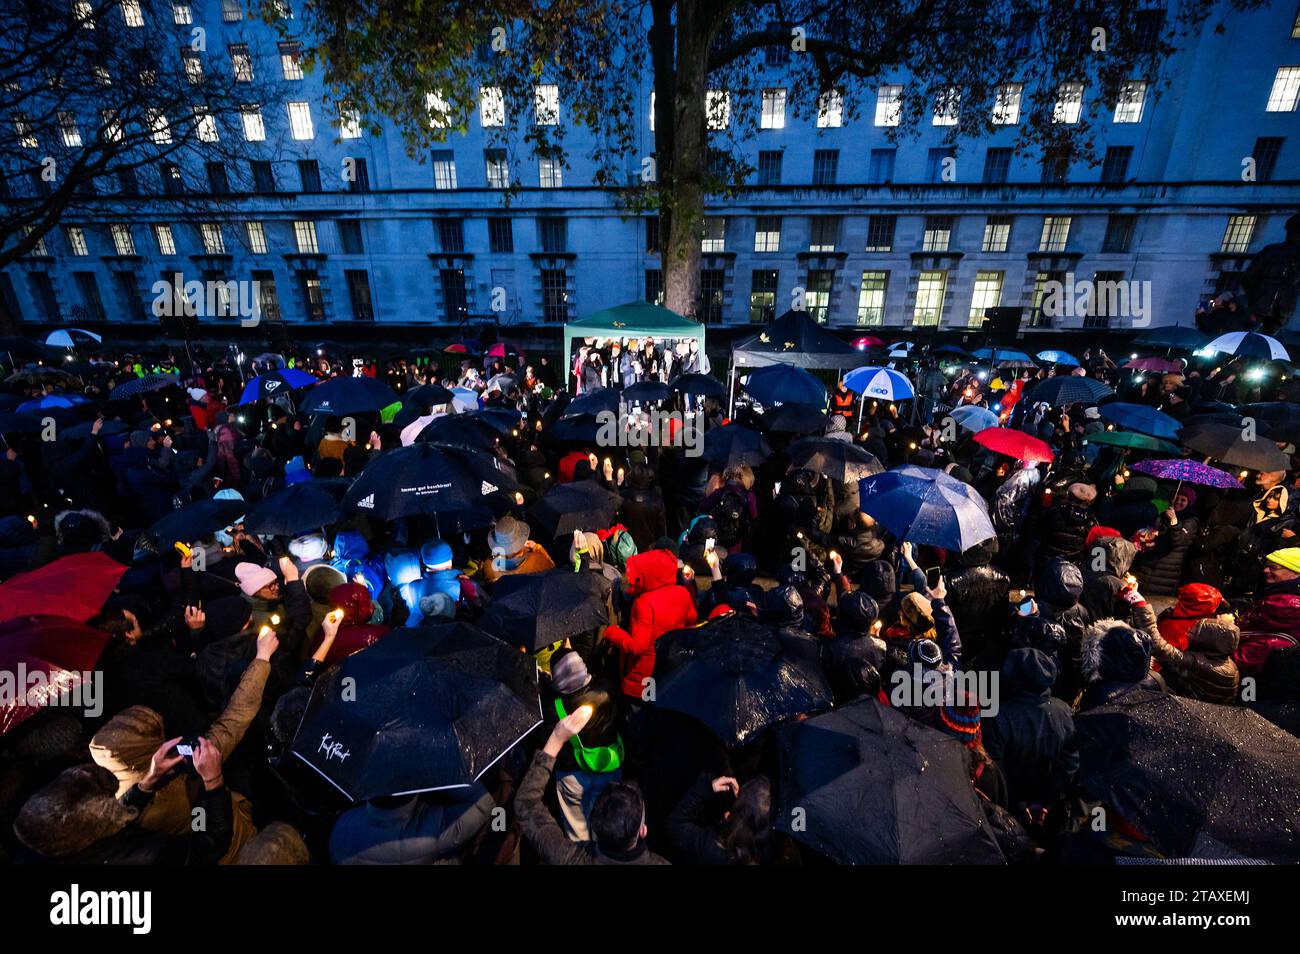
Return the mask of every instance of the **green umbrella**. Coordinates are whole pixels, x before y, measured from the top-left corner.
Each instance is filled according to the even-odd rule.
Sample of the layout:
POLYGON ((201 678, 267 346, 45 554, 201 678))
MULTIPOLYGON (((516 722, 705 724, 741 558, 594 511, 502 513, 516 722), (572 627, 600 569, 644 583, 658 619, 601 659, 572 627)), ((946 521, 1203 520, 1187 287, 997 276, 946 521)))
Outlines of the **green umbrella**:
POLYGON ((1147 435, 1128 431, 1100 431, 1094 434, 1085 434, 1085 441, 1096 444, 1106 444, 1114 446, 1173 454, 1179 453, 1179 449, 1176 445, 1164 440, 1147 435))

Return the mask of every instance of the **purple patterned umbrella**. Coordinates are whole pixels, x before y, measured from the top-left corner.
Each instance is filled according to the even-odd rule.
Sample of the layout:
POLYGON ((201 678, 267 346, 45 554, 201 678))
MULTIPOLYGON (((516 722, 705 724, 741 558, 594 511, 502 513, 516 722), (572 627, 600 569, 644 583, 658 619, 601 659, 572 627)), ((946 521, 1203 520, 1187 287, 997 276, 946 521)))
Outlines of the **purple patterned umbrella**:
POLYGON ((1172 480, 1217 488, 1238 489, 1243 486, 1238 479, 1221 470, 1190 459, 1168 459, 1164 460, 1144 460, 1132 465, 1132 469, 1161 479, 1172 480))

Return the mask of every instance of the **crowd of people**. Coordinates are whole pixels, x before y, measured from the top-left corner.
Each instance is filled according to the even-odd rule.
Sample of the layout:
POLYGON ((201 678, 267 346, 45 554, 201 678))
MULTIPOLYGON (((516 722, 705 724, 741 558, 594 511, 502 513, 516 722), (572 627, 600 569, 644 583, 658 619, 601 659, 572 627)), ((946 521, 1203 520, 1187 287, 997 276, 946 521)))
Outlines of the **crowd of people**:
MULTIPOLYGON (((710 370, 696 345, 587 341, 562 370, 508 348, 447 363, 316 353, 267 356, 248 368, 224 354, 102 354, 58 368, 19 366, 0 405, 0 582, 96 552, 124 568, 107 599, 83 623, 107 640, 94 668, 104 687, 103 710, 92 715, 53 705, 29 711, 0 737, 0 852, 13 863, 620 864, 818 864, 828 859, 779 817, 783 780, 776 726, 731 740, 654 701, 664 636, 745 619, 812 659, 829 696, 789 722, 852 706, 890 707, 958 746, 985 826, 1006 862, 1041 864, 1169 854, 1157 835, 1110 803, 1116 823, 1098 831, 1075 723, 1084 712, 1161 694, 1221 707, 1250 707, 1295 733, 1288 706, 1300 697, 1300 465, 1244 472, 1224 462, 1225 489, 1149 476, 1135 466, 1150 451, 1094 439, 1113 430, 1100 411, 1110 394, 1185 423, 1253 401, 1296 401, 1297 381, 1229 356, 1176 358, 1164 374, 1123 368, 1095 346, 1068 365, 945 361, 925 344, 894 363, 916 383, 913 400, 869 400, 834 382, 812 423, 783 430, 743 390, 671 396, 663 406, 685 411, 676 427, 704 428, 703 453, 676 439, 613 447, 567 424, 570 397, 710 370), (350 801, 290 751, 303 715, 330 668, 419 628, 480 623, 510 579, 532 574, 590 574, 602 618, 520 650, 536 661, 540 723, 467 785, 350 801), (256 532, 237 518, 197 539, 173 540, 155 531, 173 515, 208 500, 242 511, 301 483, 345 487, 447 415, 510 421, 475 450, 518 479, 519 491, 482 490, 492 519, 450 522, 431 512, 387 521, 352 507, 330 524, 287 535, 256 532), (981 500, 996 534, 962 549, 913 541, 870 512, 858 477, 796 462, 809 439, 830 460, 837 442, 876 459, 863 475, 914 464, 963 484, 981 500), (344 415, 300 410, 313 386, 241 403, 250 373, 282 373, 292 367, 320 378, 366 376, 390 383, 401 404, 344 415), (539 517, 539 504, 560 484, 593 485, 617 499, 616 509, 560 532, 539 517), (1019 460, 984 447, 958 411, 972 407, 1052 448, 1051 461, 1019 460), (964 673, 994 676, 998 704, 944 688, 934 700, 901 700, 895 690, 907 680, 948 688, 964 673), (1107 398, 1060 403, 1035 397, 1062 376, 1106 384, 1107 398), (753 433, 748 455, 710 434, 753 433)), ((1293 456, 1294 426, 1260 439, 1293 456)))

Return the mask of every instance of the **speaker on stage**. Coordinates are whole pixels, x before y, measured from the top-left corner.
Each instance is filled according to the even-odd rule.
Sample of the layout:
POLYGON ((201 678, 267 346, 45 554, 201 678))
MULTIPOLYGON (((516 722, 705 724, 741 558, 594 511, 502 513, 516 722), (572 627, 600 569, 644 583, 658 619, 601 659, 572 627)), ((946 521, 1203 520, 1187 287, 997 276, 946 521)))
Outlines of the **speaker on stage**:
POLYGON ((1023 317, 1023 308, 1019 306, 997 306, 988 308, 984 312, 985 324, 985 329, 992 337, 1006 341, 1013 341, 1019 333, 1023 317))

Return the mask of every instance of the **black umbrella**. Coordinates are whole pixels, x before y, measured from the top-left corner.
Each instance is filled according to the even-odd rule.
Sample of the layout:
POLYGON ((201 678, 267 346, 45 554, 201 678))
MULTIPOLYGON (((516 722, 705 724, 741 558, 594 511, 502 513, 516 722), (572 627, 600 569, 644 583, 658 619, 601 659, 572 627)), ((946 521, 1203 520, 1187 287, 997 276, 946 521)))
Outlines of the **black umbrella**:
POLYGON ((659 381, 642 381, 624 389, 622 394, 625 401, 630 402, 652 403, 668 400, 672 394, 672 389, 669 385, 659 381))
POLYGON ((189 543, 200 540, 231 525, 246 513, 247 503, 241 500, 209 499, 188 504, 166 515, 154 523, 147 532, 158 540, 162 547, 169 547, 177 542, 189 543))
POLYGON ((855 483, 863 477, 882 472, 884 468, 876 457, 860 447, 849 442, 829 438, 807 437, 792 443, 788 449, 792 467, 813 470, 842 483, 855 483))
POLYGON ((445 512, 485 525, 495 517, 487 499, 492 494, 519 490, 518 480, 512 468, 495 456, 476 454, 426 443, 417 443, 410 446, 385 452, 370 462, 356 479, 344 498, 344 510, 363 513, 387 520, 418 514, 441 514, 445 512))
MULTIPOLYGON (((93 421, 84 421, 71 426, 59 428, 57 434, 57 440, 85 439, 91 435, 93 421)), ((130 433, 132 429, 128 424, 116 419, 106 419, 101 426, 99 433, 100 438, 106 438, 130 433)))
POLYGON ((535 574, 509 575, 498 580, 492 587, 492 600, 479 622, 483 629, 513 646, 521 647, 531 652, 579 634, 597 629, 610 623, 605 605, 611 586, 603 577, 591 572, 574 573, 570 566, 535 574))
POLYGON ((1275 439, 1290 442, 1300 442, 1300 404, 1282 401, 1273 401, 1242 405, 1239 410, 1242 416, 1256 420, 1260 430, 1275 439))
POLYGON ((16 337, 0 337, 0 353, 4 353, 14 358, 37 360, 52 354, 52 350, 44 345, 26 338, 16 337))
POLYGON ((1254 713, 1239 707, 1214 705, 1170 694, 1137 693, 1075 717, 1081 761, 1078 777, 1081 787, 1150 837, 1161 852, 1169 857, 1252 858, 1283 864, 1300 863, 1300 741, 1254 713))
POLYGON ((417 387, 408 392, 403 399, 403 404, 408 407, 414 405, 429 407, 451 404, 454 396, 450 390, 441 384, 432 383, 417 387))
POLYGON ((109 396, 109 400, 121 400, 135 397, 172 386, 179 386, 180 379, 178 375, 166 374, 150 374, 130 379, 114 387, 109 396))
POLYGON ((791 433, 803 435, 810 434, 823 430, 829 423, 828 416, 815 406, 800 404, 784 404, 763 411, 762 418, 764 425, 769 431, 791 433))
POLYGON ((571 417, 564 417, 557 421, 545 431, 553 440, 567 443, 590 444, 595 443, 602 428, 602 422, 593 414, 581 414, 571 417))
POLYGON ((467 413, 461 416, 483 423, 502 436, 508 435, 519 428, 522 418, 520 412, 511 409, 490 407, 467 413))
POLYGON ((689 715, 709 728, 726 746, 744 745, 770 726, 832 706, 832 694, 821 664, 821 646, 815 638, 777 630, 748 616, 731 614, 696 628, 674 630, 656 640, 655 687, 654 705, 689 715))
POLYGON ((304 413, 317 414, 344 415, 378 411, 398 401, 398 397, 391 387, 379 379, 366 377, 336 377, 317 385, 308 391, 300 403, 300 408, 304 413))
POLYGON ((487 423, 471 415, 445 414, 436 418, 423 428, 415 439, 415 441, 461 448, 471 451, 489 452, 498 441, 496 431, 487 423))
POLYGON ((335 523, 342 515, 341 501, 349 482, 341 479, 318 479, 288 486, 271 494, 255 505, 245 516, 244 525, 246 530, 258 534, 292 536, 335 523))
POLYGON ((1180 435, 1180 441, 1186 447, 1200 454, 1233 466, 1265 472, 1287 470, 1290 465, 1289 457, 1262 433, 1253 433, 1248 428, 1218 421, 1193 421, 1185 425, 1180 435))
POLYGON ((531 513, 538 523, 555 537, 572 533, 576 530, 593 530, 610 526, 622 502, 621 496, 592 479, 556 484, 531 506, 531 513))
POLYGON ((1208 338, 1195 328, 1187 326, 1174 325, 1155 328, 1140 335, 1134 341, 1134 345, 1146 345, 1159 348, 1177 348, 1187 350, 1193 350, 1201 347, 1207 342, 1208 338))
POLYGON ((743 466, 759 466, 773 453, 762 433, 738 424, 728 424, 706 431, 703 446, 703 455, 712 463, 722 469, 743 466))
POLYGON ((535 664, 530 657, 466 623, 393 630, 379 642, 331 667, 317 682, 290 750, 352 801, 466 786, 479 779, 495 762, 542 721, 535 664))
POLYGON ((864 698, 832 711, 776 730, 780 768, 772 815, 777 829, 840 864, 1000 864, 1004 861, 969 777, 969 753, 958 741, 872 699, 864 698))
POLYGON ((726 385, 710 375, 701 373, 687 373, 676 376, 669 384, 670 388, 677 392, 705 397, 724 398, 727 392, 726 385))
POLYGON ((30 414, 11 412, 0 412, 0 434, 33 434, 41 432, 44 428, 41 419, 30 414))
POLYGON ((618 413, 622 392, 611 388, 599 388, 580 395, 572 400, 564 410, 563 417, 568 418, 584 414, 599 415, 603 413, 618 413))
POLYGON ((1077 403, 1091 404, 1115 393, 1108 385, 1094 378, 1071 374, 1051 377, 1029 389, 1026 397, 1032 402, 1045 402, 1055 408, 1077 403))

